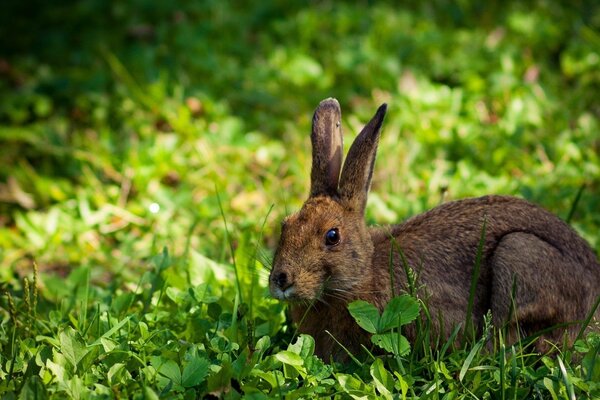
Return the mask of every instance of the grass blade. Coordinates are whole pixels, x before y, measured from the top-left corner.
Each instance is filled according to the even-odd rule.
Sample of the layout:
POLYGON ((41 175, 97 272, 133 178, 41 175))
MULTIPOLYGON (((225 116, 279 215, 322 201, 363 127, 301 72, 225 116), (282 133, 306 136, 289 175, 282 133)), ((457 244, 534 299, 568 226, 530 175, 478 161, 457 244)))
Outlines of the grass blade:
MULTIPOLYGON (((226 241, 228 244, 232 259, 232 263, 234 270, 236 286, 236 289, 239 297, 240 303, 243 303, 243 298, 241 290, 241 285, 236 261, 235 250, 230 234, 228 227, 227 221, 222 204, 218 188, 215 183, 215 191, 220 212, 223 222, 225 231, 226 241)), ((235 314, 236 309, 233 313, 235 314)))
POLYGON ((561 357, 557 355, 557 359, 559 366, 559 371, 560 369, 562 379, 566 389, 566 392, 565 397, 569 400, 574 400, 576 399, 573 387, 573 385, 569 378, 569 375, 564 364, 561 357))
POLYGON ((600 305, 600 297, 599 295, 594 304, 594 305, 588 314, 586 318, 582 324, 577 336, 576 337, 575 341, 580 340, 583 336, 586 329, 589 325, 595 314, 597 310, 600 305))
POLYGON ((580 200, 584 191, 586 187, 585 183, 580 186, 580 187, 571 205, 566 221, 569 225, 575 213, 580 200))
POLYGON ((482 258, 483 248, 485 241, 487 222, 487 216, 484 216, 481 232, 480 241, 479 241, 474 265, 469 294, 469 298, 466 315, 465 328, 465 336, 469 337, 473 341, 475 337, 475 330, 473 324, 473 317, 472 317, 475 294, 479 277, 482 258))
POLYGON ((463 364, 459 373, 459 381, 461 381, 462 382, 472 363, 475 356, 478 354, 481 349, 483 345, 483 341, 478 341, 473 347, 466 358, 463 364))

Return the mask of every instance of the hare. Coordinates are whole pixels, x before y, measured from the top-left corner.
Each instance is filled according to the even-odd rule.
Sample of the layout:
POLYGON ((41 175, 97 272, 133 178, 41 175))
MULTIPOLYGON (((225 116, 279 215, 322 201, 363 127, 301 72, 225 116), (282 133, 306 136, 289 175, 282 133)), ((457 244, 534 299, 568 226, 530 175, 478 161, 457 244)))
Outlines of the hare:
MULTIPOLYGON (((484 315, 491 310, 494 327, 507 326, 508 340, 512 341, 545 328, 585 319, 600 294, 600 266, 592 249, 571 227, 548 211, 521 199, 505 196, 487 196, 448 202, 397 225, 385 227, 368 227, 363 219, 377 150, 379 135, 387 107, 384 103, 352 143, 342 169, 342 138, 340 105, 334 98, 321 101, 314 114, 311 138, 313 151, 310 194, 300 211, 285 218, 269 279, 272 297, 290 302, 292 319, 299 325, 299 331, 310 334, 315 338, 317 356, 343 359, 346 355, 336 341, 354 353, 360 351, 362 345, 369 347, 369 335, 357 325, 347 310, 348 303, 360 299, 370 302, 382 310, 393 295, 408 291, 405 263, 416 273, 418 286, 431 315, 432 328, 435 334, 447 338, 455 326, 466 321, 471 282, 478 251, 481 256, 471 316, 474 326, 481 329, 484 315)), ((546 340, 558 342, 563 331, 555 329, 537 341, 536 347, 540 352, 547 349, 546 340)), ((573 340, 580 327, 575 324, 567 325, 568 340, 573 340)), ((411 340, 415 339, 414 327, 403 333, 411 340)))

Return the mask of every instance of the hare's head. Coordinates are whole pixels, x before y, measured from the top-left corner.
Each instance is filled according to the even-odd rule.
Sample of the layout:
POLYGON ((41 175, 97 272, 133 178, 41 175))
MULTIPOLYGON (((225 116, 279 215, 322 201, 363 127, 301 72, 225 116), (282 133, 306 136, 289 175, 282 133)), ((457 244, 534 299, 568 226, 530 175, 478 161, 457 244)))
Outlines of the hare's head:
POLYGON ((326 99, 320 103, 314 114, 311 138, 313 150, 310 196, 300 211, 287 217, 283 222, 280 241, 274 257, 273 268, 270 275, 270 289, 273 297, 284 300, 316 300, 328 296, 339 298, 349 298, 358 285, 371 276, 371 262, 373 247, 364 219, 364 212, 374 164, 380 130, 386 110, 386 104, 380 106, 375 115, 353 142, 342 170, 342 156, 343 152, 340 105, 335 99, 326 99))

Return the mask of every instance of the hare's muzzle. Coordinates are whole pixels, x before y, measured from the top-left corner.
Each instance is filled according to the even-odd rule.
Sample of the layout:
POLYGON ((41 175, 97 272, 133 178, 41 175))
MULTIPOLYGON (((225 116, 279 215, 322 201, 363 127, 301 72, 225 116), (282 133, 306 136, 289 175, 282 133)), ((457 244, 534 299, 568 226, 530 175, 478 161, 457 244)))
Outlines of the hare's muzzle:
POLYGON ((270 286, 271 294, 276 298, 282 300, 287 300, 293 297, 295 292, 293 279, 288 273, 280 271, 280 272, 273 271, 270 278, 270 286))

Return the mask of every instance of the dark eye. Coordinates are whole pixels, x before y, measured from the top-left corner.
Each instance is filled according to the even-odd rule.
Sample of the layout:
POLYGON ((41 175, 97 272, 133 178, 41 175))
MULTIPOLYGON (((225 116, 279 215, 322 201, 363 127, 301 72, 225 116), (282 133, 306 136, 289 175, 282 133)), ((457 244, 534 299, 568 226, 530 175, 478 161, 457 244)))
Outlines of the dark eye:
POLYGON ((333 246, 337 245, 340 241, 341 238, 339 232, 338 228, 333 228, 328 231, 327 232, 325 236, 325 244, 328 246, 333 246))

